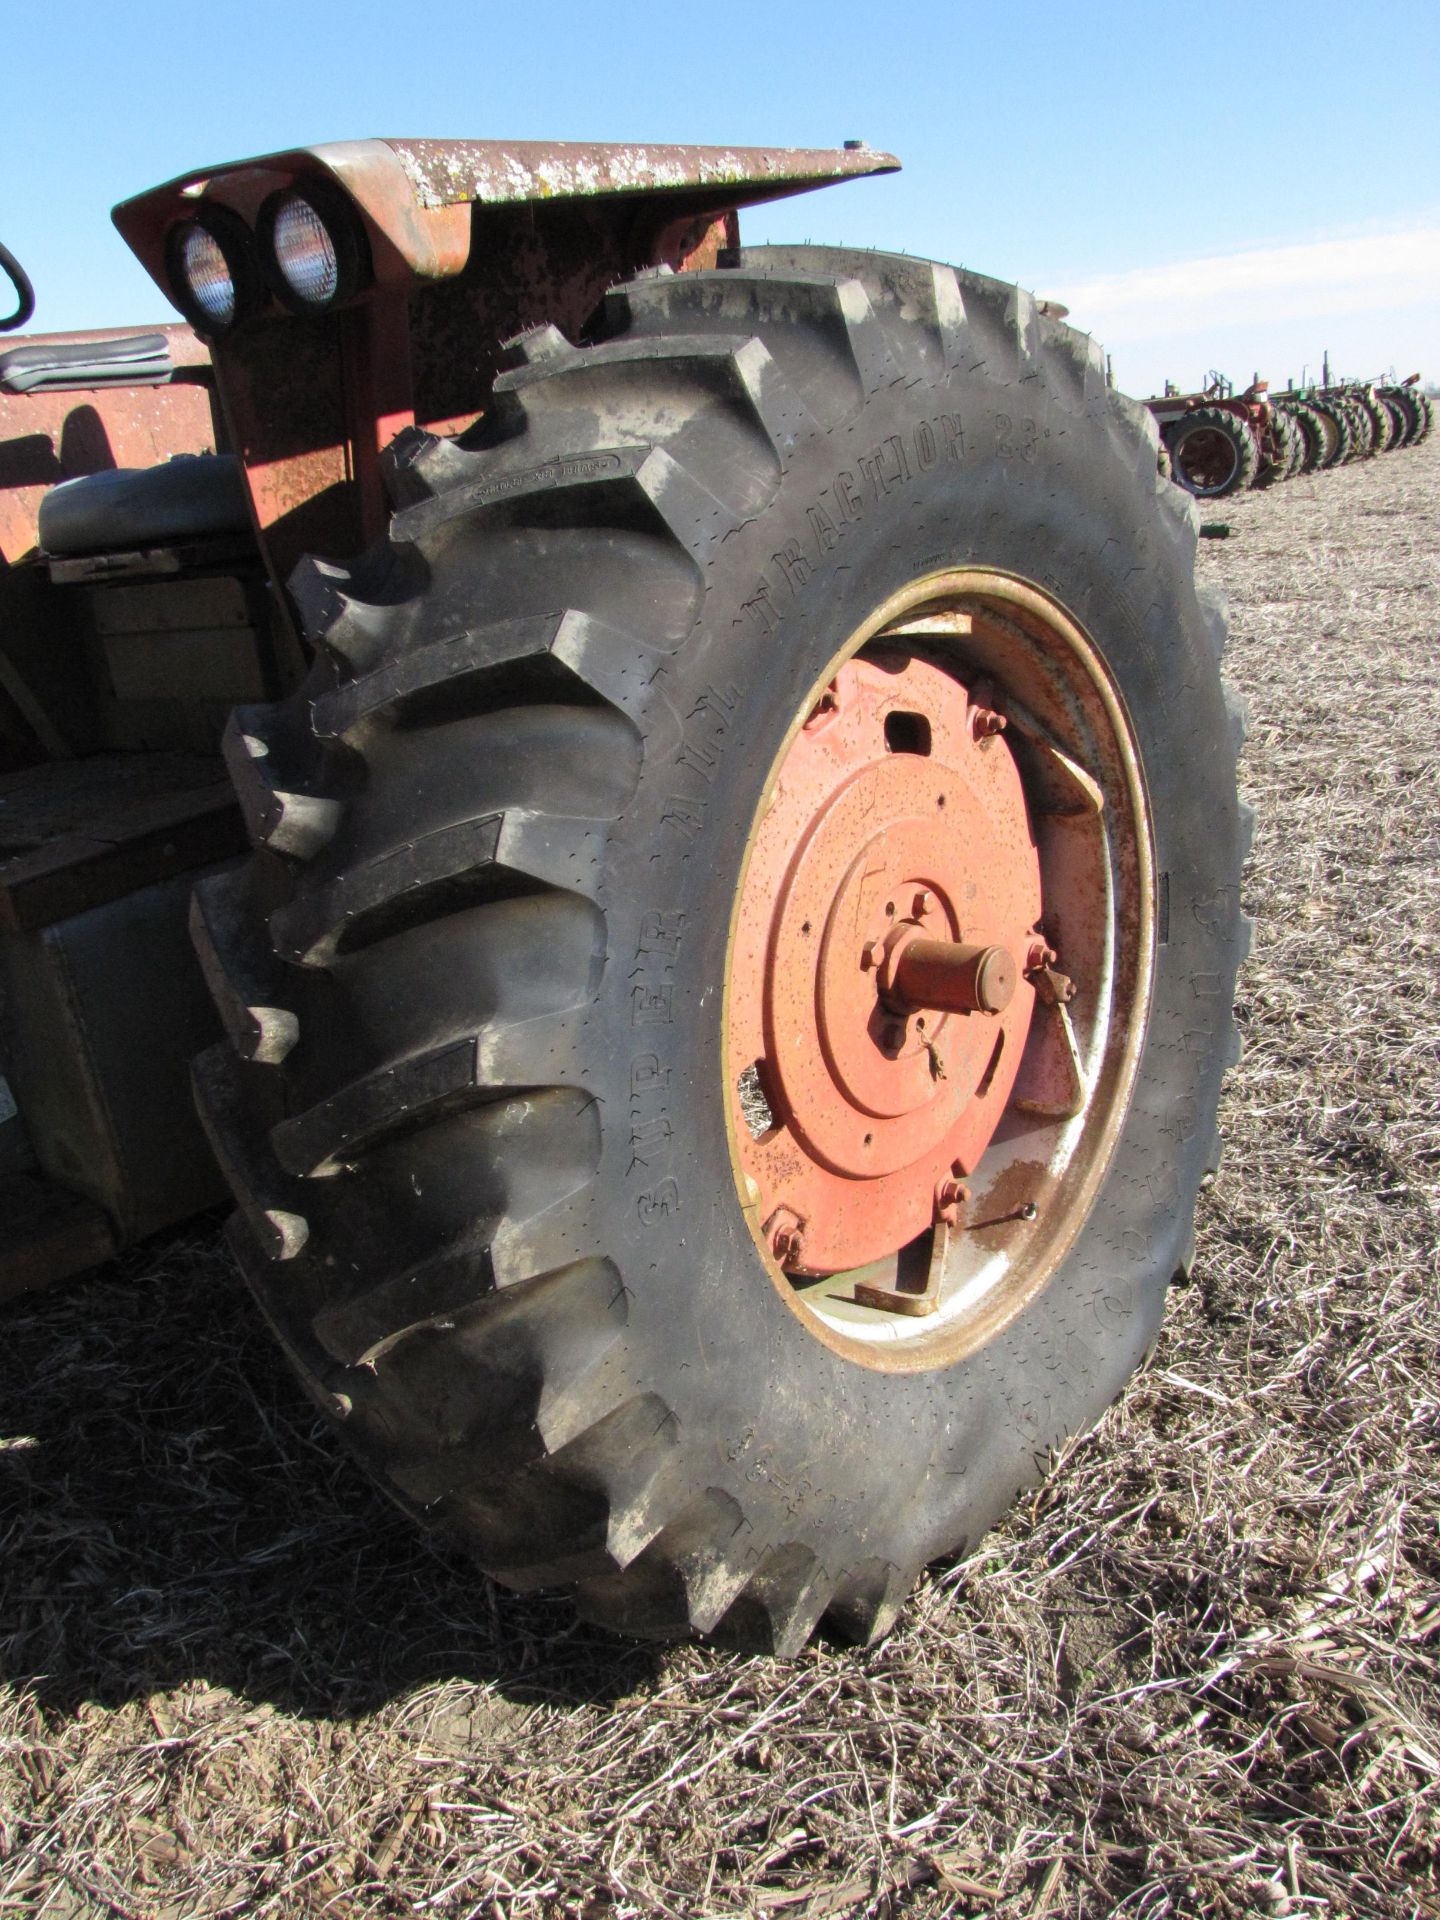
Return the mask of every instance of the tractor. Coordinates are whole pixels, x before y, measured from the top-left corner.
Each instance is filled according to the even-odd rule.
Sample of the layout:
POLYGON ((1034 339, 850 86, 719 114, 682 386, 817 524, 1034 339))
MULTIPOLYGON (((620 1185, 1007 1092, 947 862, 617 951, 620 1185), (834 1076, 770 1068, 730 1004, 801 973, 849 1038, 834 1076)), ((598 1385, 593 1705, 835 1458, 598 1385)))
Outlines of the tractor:
POLYGON ((1212 371, 1200 393, 1181 394, 1167 381, 1165 393, 1146 403, 1157 420, 1176 483, 1200 498, 1219 498, 1274 479, 1289 477, 1298 463, 1298 437, 1286 413, 1271 403, 1267 381, 1257 378, 1238 396, 1231 382, 1212 371))
POLYGON ((3 1291, 82 1270, 228 1196, 236 1262, 313 1402, 393 1499, 511 1588, 567 1588, 584 1616, 625 1632, 795 1652, 820 1624, 864 1642, 886 1631, 925 1563, 964 1552, 1118 1394, 1155 1342, 1168 1287, 1191 1263, 1196 1192, 1216 1166, 1250 820, 1235 783, 1243 710, 1222 683, 1223 614, 1194 584, 1195 502, 1169 480, 1153 415, 1112 388, 1097 343, 1019 287, 909 255, 741 243, 739 218, 759 203, 897 167, 858 142, 830 152, 368 139, 205 168, 119 204, 114 222, 181 320, 140 334, 31 335, 0 353, 0 998, 3 1291))

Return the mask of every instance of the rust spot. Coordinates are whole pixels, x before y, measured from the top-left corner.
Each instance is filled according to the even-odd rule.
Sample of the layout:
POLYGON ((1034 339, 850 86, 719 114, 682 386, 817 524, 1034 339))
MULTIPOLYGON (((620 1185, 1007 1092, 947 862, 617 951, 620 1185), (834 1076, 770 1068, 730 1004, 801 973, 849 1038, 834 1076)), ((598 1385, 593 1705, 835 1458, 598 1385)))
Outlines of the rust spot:
POLYGON ((1024 1230, 1043 1210, 1057 1183, 1043 1162, 1031 1160, 1012 1161, 978 1194, 965 1225, 967 1232, 1014 1233, 1024 1230))

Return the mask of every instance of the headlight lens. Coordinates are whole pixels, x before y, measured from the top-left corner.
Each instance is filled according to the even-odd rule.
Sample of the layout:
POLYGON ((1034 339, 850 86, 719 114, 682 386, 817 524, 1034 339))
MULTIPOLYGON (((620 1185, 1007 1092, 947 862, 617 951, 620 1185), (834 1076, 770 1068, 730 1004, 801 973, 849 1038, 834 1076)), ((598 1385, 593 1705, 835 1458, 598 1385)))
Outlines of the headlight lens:
POLYGON ((237 293, 234 275, 224 252, 212 233, 198 225, 191 225, 184 231, 180 244, 180 269, 187 289, 196 306, 208 321, 220 329, 230 326, 235 318, 237 293))
POLYGON ((260 210, 256 230, 263 270, 280 302, 296 314, 319 314, 347 304, 370 281, 370 259, 365 233, 352 201, 326 181, 306 179, 302 184, 281 189, 266 200, 260 210))
POLYGON ((262 303, 264 291, 251 232, 239 215, 221 203, 205 203, 191 216, 171 227, 165 239, 165 258, 172 295, 187 319, 203 335, 222 335, 252 316, 262 303))
POLYGON ((340 262, 336 244, 320 215, 307 199, 296 193, 286 193, 275 206, 271 236, 275 260, 285 284, 293 296, 307 307, 326 307, 335 300, 340 288, 340 262))

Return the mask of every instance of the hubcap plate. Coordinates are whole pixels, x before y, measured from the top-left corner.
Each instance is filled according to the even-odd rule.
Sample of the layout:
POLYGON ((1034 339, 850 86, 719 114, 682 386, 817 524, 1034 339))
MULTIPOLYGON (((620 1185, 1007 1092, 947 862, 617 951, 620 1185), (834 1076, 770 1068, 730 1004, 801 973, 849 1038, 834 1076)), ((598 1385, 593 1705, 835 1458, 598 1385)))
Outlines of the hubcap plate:
POLYGON ((771 1124, 741 1131, 736 1147, 761 1220, 800 1230, 800 1252, 785 1263, 793 1272, 844 1272, 892 1254, 934 1223, 937 1187, 975 1167, 1004 1111, 1024 1052, 1035 991, 1023 976, 1001 1013, 906 1010, 883 998, 877 982, 886 941, 909 929, 929 939, 1005 948, 1022 972, 1042 921, 1040 866, 1018 768, 1003 735, 983 732, 984 690, 915 657, 872 655, 845 663, 780 764, 755 835, 737 919, 730 983, 730 1086, 757 1075, 771 1124))

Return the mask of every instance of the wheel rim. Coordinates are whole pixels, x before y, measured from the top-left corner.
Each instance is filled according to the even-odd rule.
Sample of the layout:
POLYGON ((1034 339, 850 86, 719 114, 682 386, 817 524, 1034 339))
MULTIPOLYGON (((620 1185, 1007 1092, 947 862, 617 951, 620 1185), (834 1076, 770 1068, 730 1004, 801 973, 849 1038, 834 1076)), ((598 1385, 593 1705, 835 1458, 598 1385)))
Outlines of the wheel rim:
POLYGON ((1206 425, 1181 434, 1176 451, 1176 460, 1189 483, 1198 492, 1210 493, 1218 491, 1230 483, 1239 469, 1240 452, 1233 439, 1217 427, 1206 425))
POLYGON ((1155 900, 1150 824, 1138 754, 1119 692, 1091 641, 1045 593, 1013 575, 978 569, 922 577, 879 608, 836 655, 789 729, 752 826, 730 931, 725 988, 727 1119, 740 1201, 781 1295, 824 1343, 873 1367, 943 1365, 989 1338, 1046 1284, 1088 1214, 1119 1135, 1138 1063, 1153 967, 1155 900))

